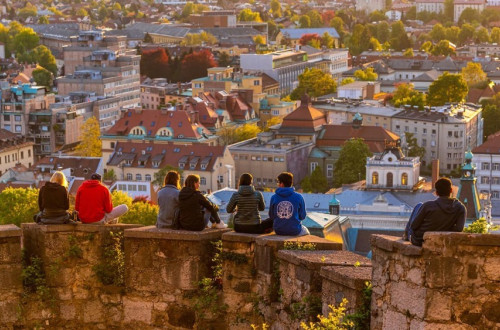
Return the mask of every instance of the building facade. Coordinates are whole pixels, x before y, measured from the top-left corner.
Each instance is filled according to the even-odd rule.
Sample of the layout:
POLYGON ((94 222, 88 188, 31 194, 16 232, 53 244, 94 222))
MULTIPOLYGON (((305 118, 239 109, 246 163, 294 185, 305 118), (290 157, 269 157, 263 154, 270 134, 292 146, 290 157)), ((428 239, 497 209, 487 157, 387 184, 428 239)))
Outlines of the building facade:
POLYGON ((34 163, 34 151, 33 149, 34 143, 27 140, 25 136, 18 135, 4 129, 0 129, 0 176, 6 172, 9 169, 18 165, 22 165, 29 169, 34 163))
POLYGON ((496 133, 489 136, 487 141, 472 150, 474 157, 475 171, 476 169, 475 175, 477 179, 477 186, 479 193, 489 195, 492 200, 500 200, 500 133, 496 133))
POLYGON ((480 13, 485 9, 486 5, 486 0, 454 0, 454 21, 457 23, 462 13, 465 9, 470 8, 476 10, 480 13))
POLYGON ((416 3, 416 9, 417 13, 422 12, 440 13, 444 12, 444 6, 445 0, 416 0, 415 5, 416 3))

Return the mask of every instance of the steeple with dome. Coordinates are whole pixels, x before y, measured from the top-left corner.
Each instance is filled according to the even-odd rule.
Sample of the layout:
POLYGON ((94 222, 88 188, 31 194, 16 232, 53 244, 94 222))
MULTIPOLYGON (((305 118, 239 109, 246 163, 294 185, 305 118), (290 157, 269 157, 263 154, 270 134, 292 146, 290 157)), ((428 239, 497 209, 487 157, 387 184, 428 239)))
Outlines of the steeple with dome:
POLYGON ((336 197, 336 196, 337 195, 333 194, 332 198, 329 202, 329 213, 332 215, 339 215, 340 213, 340 203, 336 197))
POLYGON ((474 164, 472 164, 473 154, 469 149, 465 154, 465 162, 462 167, 461 171, 462 173, 460 180, 459 191, 458 189, 457 198, 466 206, 467 212, 467 219, 474 221, 480 217, 481 205, 479 199, 479 195, 476 184, 477 179, 475 175, 476 168, 474 164))

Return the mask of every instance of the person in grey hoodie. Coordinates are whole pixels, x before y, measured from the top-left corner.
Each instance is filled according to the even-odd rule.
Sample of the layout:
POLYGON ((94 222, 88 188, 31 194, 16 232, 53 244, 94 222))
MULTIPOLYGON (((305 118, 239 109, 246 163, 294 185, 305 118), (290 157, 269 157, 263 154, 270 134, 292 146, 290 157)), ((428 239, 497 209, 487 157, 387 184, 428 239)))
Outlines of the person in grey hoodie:
POLYGON ((261 192, 255 190, 252 184, 253 179, 252 175, 248 173, 243 173, 240 178, 238 191, 233 194, 226 208, 227 213, 233 213, 236 209, 236 213, 234 219, 234 229, 236 232, 249 233, 254 233, 259 234, 272 231, 273 223, 271 218, 261 221, 261 217, 259 211, 263 211, 265 208, 264 200, 261 192))
POLYGON ((164 182, 164 187, 160 189, 158 193, 158 197, 159 213, 158 212, 156 227, 159 228, 171 228, 173 224, 175 215, 179 208, 180 177, 179 173, 176 171, 169 171, 165 177, 164 182))
POLYGON ((420 207, 415 216, 410 218, 408 237, 412 244, 418 246, 422 246, 423 241, 423 237, 426 232, 433 231, 441 232, 446 231, 460 232, 463 230, 466 218, 466 208, 460 201, 452 197, 452 184, 450 179, 446 178, 441 178, 435 182, 436 193, 439 197, 435 200, 426 202, 420 207))

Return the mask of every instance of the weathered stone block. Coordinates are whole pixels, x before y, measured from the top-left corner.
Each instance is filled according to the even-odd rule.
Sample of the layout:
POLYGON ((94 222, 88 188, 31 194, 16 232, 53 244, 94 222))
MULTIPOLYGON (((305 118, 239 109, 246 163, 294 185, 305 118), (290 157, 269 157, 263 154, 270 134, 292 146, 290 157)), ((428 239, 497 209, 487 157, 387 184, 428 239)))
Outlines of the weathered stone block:
POLYGON ((430 321, 444 321, 451 319, 452 298, 440 292, 434 290, 430 291, 429 289, 428 293, 426 311, 426 319, 430 321))
POLYGON ((148 301, 140 300, 133 300, 130 298, 125 297, 123 300, 124 314, 124 322, 131 322, 133 321, 138 322, 143 322, 147 324, 151 323, 152 315, 153 303, 148 301))
POLYGON ((391 288, 389 293, 391 298, 391 305, 395 306, 400 312, 406 313, 406 312, 419 318, 423 320, 425 309, 426 287, 419 287, 409 284, 405 282, 391 282, 391 288))
POLYGON ((408 328, 408 324, 406 316, 404 314, 390 310, 386 310, 383 315, 383 329, 386 330, 397 330, 406 329, 408 328))
POLYGON ((190 307, 186 306, 173 305, 169 307, 167 312, 168 316, 168 323, 172 326, 191 329, 193 328, 196 320, 196 316, 194 311, 190 307))
POLYGON ((484 272, 487 279, 493 281, 500 281, 500 256, 495 256, 497 257, 486 257, 483 267, 484 272))
POLYGON ((426 279, 427 283, 430 288, 451 287, 455 287, 462 284, 462 277, 464 266, 458 258, 450 257, 442 257, 437 256, 433 257, 430 257, 426 264, 426 279))

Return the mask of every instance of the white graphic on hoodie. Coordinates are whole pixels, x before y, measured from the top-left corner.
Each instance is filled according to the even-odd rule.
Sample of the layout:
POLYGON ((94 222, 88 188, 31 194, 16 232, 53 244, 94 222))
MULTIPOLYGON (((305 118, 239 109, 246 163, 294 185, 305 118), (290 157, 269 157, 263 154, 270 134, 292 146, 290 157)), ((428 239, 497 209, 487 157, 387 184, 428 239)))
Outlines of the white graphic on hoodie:
POLYGON ((292 217, 293 213, 293 206, 291 202, 287 201, 282 201, 277 204, 277 216, 282 219, 288 219, 292 217))

